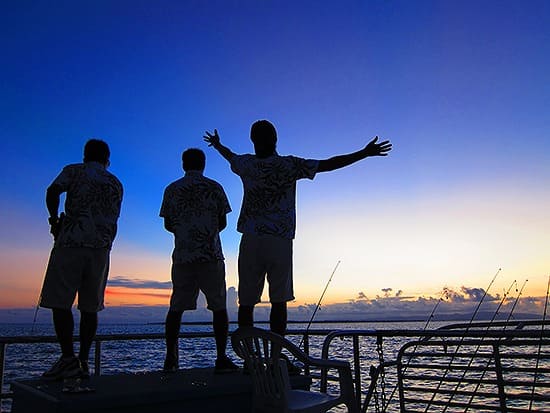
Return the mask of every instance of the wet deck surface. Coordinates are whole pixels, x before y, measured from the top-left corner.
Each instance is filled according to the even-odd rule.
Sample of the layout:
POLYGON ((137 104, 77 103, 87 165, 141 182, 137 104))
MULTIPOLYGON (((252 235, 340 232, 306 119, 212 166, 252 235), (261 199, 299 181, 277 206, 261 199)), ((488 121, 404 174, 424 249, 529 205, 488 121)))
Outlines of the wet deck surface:
MULTIPOLYGON (((40 379, 14 382, 10 385, 14 393, 12 413, 87 412, 130 412, 134 413, 151 412, 201 412, 250 412, 252 385, 250 378, 241 371, 227 374, 214 374, 213 368, 205 369, 188 369, 169 374, 155 372, 92 377, 81 382, 81 387, 90 387, 95 391, 87 393, 66 393, 62 392, 63 382, 49 382, 40 379)), ((291 379, 293 387, 308 388, 311 379, 303 376, 298 376, 291 379)))

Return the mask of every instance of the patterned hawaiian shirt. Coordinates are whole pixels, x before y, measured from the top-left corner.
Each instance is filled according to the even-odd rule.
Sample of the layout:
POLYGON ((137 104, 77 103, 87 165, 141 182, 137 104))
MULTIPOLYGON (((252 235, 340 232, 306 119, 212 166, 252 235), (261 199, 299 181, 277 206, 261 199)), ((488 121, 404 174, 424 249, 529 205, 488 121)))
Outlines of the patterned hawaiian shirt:
POLYGON ((273 155, 267 158, 258 158, 254 155, 234 155, 230 161, 232 171, 238 175, 242 180, 244 191, 243 201, 237 226, 237 230, 242 233, 268 234, 287 239, 293 239, 295 235, 296 219, 295 205, 296 201, 296 181, 304 178, 313 179, 317 171, 319 162, 315 160, 308 160, 292 156, 285 156, 273 155))
POLYGON ((221 185, 215 181, 203 176, 200 171, 187 171, 183 177, 167 186, 165 190, 160 212, 160 216, 168 220, 173 227, 175 238, 175 245, 172 256, 174 263, 210 262, 224 259, 219 234, 219 218, 231 211, 228 199, 221 185))
POLYGON ((86 162, 86 163, 67 165, 51 184, 59 187, 62 192, 66 192, 65 208, 65 215, 60 232, 55 242, 55 246, 72 247, 111 248, 113 242, 117 232, 117 223, 120 213, 123 191, 122 184, 114 175, 106 170, 104 166, 97 162, 86 162))

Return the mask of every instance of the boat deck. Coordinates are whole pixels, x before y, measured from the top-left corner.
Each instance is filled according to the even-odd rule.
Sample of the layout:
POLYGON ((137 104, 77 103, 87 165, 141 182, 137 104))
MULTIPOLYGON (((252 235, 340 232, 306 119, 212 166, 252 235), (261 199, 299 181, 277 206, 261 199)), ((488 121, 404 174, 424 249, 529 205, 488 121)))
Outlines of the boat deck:
MULTIPOLYGON (((125 412, 140 413, 161 411, 165 413, 178 412, 245 412, 251 410, 252 383, 249 376, 245 375, 241 371, 227 374, 214 374, 214 368, 201 368, 199 369, 186 369, 173 373, 151 372, 136 374, 93 376, 88 380, 82 382, 81 387, 88 386, 95 391, 86 393, 66 393, 62 391, 63 383, 46 381, 40 379, 11 382, 11 387, 14 393, 13 398, 12 413, 39 412, 43 413, 96 412, 125 412)), ((308 389, 311 382, 311 378, 304 376, 296 376, 291 378, 292 387, 308 389)))

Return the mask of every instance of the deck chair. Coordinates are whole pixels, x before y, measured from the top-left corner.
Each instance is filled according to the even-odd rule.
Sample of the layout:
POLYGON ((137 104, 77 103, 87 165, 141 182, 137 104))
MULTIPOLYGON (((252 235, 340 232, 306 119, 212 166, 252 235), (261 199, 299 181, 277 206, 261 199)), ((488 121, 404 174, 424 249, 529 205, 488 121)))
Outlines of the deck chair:
POLYGON ((350 413, 358 412, 357 402, 355 400, 350 366, 348 362, 313 358, 307 355, 292 343, 281 336, 269 331, 252 327, 244 327, 236 330, 231 336, 232 345, 236 354, 244 360, 245 368, 249 370, 253 384, 252 412, 275 412, 279 413, 304 412, 327 412, 330 408, 344 403, 350 413), (281 353, 283 349, 304 365, 325 369, 336 369, 338 373, 340 392, 339 396, 305 390, 291 389, 287 367, 288 359, 281 357, 281 353))

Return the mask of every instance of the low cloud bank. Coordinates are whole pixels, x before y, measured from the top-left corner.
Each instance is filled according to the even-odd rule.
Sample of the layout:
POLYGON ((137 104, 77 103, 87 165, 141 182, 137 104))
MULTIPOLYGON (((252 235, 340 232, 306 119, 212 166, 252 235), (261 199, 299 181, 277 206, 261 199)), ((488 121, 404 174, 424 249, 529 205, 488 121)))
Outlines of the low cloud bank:
MULTIPOLYGON (((517 290, 507 293, 490 295, 481 288, 462 287, 458 290, 444 288, 439 297, 418 297, 406 296, 400 289, 395 292, 390 288, 384 288, 381 295, 370 298, 362 292, 358 292, 355 297, 343 303, 322 305, 318 308, 313 321, 434 321, 477 320, 502 320, 539 319, 544 316, 546 297, 521 297, 517 290)), ((161 306, 119 306, 107 307, 100 315, 101 322, 112 323, 163 323, 168 308, 166 304, 161 306)), ((33 322, 35 308, 0 309, 0 322, 9 323, 24 323, 33 322)), ((317 305, 289 303, 289 321, 308 322, 314 313, 317 305)), ((118 277, 109 283, 113 286, 122 286, 132 288, 149 288, 166 289, 167 283, 127 279, 123 277, 118 277)), ((210 322, 212 316, 201 293, 197 310, 185 312, 183 322, 210 322)), ((237 321, 237 292, 233 286, 228 291, 228 311, 231 322, 237 321)), ((255 308, 255 319, 260 322, 269 320, 270 304, 262 303, 255 308)), ((40 309, 36 318, 38 323, 51 322, 50 310, 40 309)))

